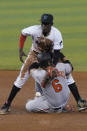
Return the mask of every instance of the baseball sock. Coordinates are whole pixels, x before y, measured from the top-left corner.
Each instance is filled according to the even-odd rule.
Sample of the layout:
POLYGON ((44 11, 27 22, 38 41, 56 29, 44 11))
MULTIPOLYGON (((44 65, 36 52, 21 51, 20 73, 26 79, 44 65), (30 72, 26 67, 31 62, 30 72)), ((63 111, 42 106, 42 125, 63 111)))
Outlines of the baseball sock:
POLYGON ((19 88, 14 85, 13 86, 13 87, 8 98, 8 99, 5 104, 8 106, 10 106, 12 101, 18 92, 19 92, 20 88, 19 88))
POLYGON ((79 94, 78 89, 76 85, 76 83, 71 83, 73 84, 68 85, 70 90, 72 93, 77 103, 78 103, 79 100, 81 100, 81 98, 79 94))

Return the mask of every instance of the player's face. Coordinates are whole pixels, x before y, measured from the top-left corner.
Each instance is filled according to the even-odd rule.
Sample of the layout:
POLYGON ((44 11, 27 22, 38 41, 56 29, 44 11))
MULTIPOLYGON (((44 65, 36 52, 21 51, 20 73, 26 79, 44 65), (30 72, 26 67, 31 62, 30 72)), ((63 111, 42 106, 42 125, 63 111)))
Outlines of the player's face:
POLYGON ((42 28, 42 32, 44 36, 47 36, 49 33, 51 29, 51 24, 41 23, 42 28))

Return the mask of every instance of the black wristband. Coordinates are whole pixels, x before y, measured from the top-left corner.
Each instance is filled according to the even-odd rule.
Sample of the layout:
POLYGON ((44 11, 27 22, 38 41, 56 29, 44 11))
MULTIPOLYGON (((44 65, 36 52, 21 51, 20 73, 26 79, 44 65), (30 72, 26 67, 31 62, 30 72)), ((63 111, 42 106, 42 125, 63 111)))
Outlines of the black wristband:
POLYGON ((64 56, 65 57, 63 53, 60 52, 60 50, 54 50, 53 57, 53 64, 56 65, 59 61, 59 59, 63 60, 64 56))
POLYGON ((72 63, 68 60, 64 60, 66 61, 63 61, 63 63, 67 63, 71 64, 72 63))

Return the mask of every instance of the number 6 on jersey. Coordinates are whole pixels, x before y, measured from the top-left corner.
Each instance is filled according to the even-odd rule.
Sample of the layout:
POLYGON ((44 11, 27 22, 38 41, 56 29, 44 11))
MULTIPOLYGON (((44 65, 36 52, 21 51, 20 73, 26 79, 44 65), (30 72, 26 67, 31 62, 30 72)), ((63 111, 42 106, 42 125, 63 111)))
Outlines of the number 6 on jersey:
POLYGON ((52 81, 52 85, 55 91, 55 92, 59 93, 62 89, 62 85, 58 83, 60 82, 58 81, 60 80, 56 79, 52 81))

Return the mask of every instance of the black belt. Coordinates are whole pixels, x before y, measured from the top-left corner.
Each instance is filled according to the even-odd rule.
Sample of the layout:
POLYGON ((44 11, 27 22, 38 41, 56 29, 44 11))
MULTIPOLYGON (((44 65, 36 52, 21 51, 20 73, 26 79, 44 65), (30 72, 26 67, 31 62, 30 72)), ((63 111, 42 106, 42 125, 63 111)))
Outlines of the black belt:
POLYGON ((57 111, 61 109, 62 109, 62 107, 58 107, 53 109, 55 110, 53 111, 57 111))

